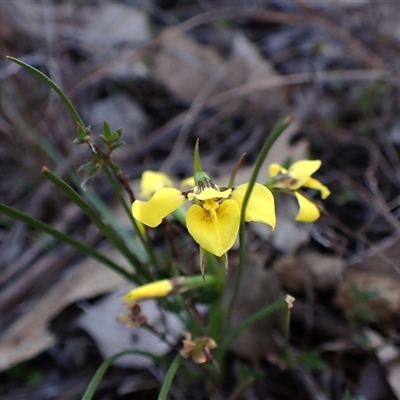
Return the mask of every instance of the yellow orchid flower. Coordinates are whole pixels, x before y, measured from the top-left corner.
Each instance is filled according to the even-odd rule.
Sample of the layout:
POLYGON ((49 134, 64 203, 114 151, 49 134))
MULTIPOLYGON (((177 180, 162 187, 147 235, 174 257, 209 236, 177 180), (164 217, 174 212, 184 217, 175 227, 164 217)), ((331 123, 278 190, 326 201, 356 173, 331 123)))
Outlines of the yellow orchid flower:
POLYGON ((270 187, 278 189, 285 189, 291 191, 297 199, 299 206, 299 211, 295 218, 297 221, 310 222, 316 221, 320 215, 320 211, 316 204, 303 195, 298 190, 303 187, 314 189, 320 191, 322 200, 326 198, 330 195, 330 190, 324 185, 317 180, 311 177, 321 166, 321 160, 302 160, 292 164, 288 170, 275 163, 270 165, 269 170, 269 176, 273 178, 270 187))
MULTIPOLYGON (((140 191, 139 195, 142 199, 149 200, 154 194, 154 193, 163 188, 171 188, 174 186, 172 181, 167 174, 157 171, 147 170, 142 173, 140 185, 140 191)), ((180 183, 179 188, 181 190, 190 188, 195 185, 195 181, 193 177, 190 177, 185 179, 180 183)), ((185 216, 185 210, 182 209, 175 212, 174 214, 177 220, 181 222, 184 226, 185 216)), ((142 223, 138 220, 139 229, 144 234, 145 229, 142 223)))
MULTIPOLYGON (((248 184, 239 185, 238 187, 221 190, 221 188, 214 184, 207 175, 203 173, 203 178, 198 181, 197 186, 188 191, 184 192, 174 188, 162 188, 156 191, 149 201, 144 202, 136 199, 132 206, 132 212, 134 217, 145 225, 152 227, 158 226, 167 215, 173 212, 188 201, 193 202, 186 214, 186 225, 190 234, 203 249, 219 257, 226 253, 233 245, 237 237, 240 223, 240 209, 248 184)), ((276 221, 274 199, 271 192, 265 186, 256 183, 250 197, 246 212, 246 221, 254 221, 266 223, 274 229, 276 221)))
MULTIPOLYGON (((155 192, 162 188, 169 187, 174 187, 173 183, 167 174, 157 171, 147 170, 142 173, 140 185, 140 190, 139 197, 146 199, 150 199, 155 192)), ((195 186, 195 182, 194 177, 190 177, 185 179, 180 183, 179 188, 181 190, 195 186)))
POLYGON ((173 187, 173 183, 171 179, 165 173, 147 170, 142 173, 141 179, 140 186, 141 191, 139 195, 142 198, 146 199, 150 199, 153 194, 158 190, 165 187, 173 187))

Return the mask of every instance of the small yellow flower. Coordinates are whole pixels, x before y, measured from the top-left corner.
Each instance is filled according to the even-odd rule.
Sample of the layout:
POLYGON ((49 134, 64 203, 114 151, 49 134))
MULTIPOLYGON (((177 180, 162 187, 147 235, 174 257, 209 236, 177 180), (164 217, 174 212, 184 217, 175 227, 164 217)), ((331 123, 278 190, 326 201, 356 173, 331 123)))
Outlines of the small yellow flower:
POLYGON ((146 300, 146 299, 169 296, 174 290, 174 286, 172 280, 166 279, 162 280, 143 285, 133 289, 127 293, 124 297, 123 302, 128 303, 134 301, 146 300))
MULTIPOLYGON (((222 189, 215 184, 204 173, 202 178, 195 187, 188 191, 184 192, 174 188, 162 188, 156 191, 149 201, 145 202, 137 200, 132 204, 132 212, 134 217, 144 224, 153 228, 159 225, 165 217, 189 201, 193 202, 186 214, 187 229, 196 242, 205 250, 220 257, 232 247, 237 237, 240 223, 240 209, 248 184, 244 184, 234 188, 222 189)), ((266 223, 274 229, 276 221, 274 199, 271 192, 264 186, 256 183, 251 194, 246 212, 246 221, 254 221, 266 223)))
POLYGON ((278 164, 271 164, 269 168, 269 174, 272 179, 271 186, 272 188, 289 190, 293 193, 297 200, 299 205, 299 211, 295 219, 298 221, 309 222, 314 222, 320 217, 320 211, 316 204, 300 193, 298 190, 303 187, 314 189, 320 191, 322 199, 327 198, 330 194, 330 190, 324 185, 310 176, 319 169, 321 165, 321 160, 302 160, 292 164, 290 168, 287 170, 278 164))
POLYGON ((193 279, 181 276, 179 276, 169 279, 165 279, 149 283, 135 288, 129 291, 124 297, 123 301, 128 304, 134 302, 154 298, 165 297, 175 293, 182 293, 190 289, 193 284, 190 287, 191 281, 196 279, 193 279))
POLYGON ((191 357, 195 363, 200 364, 207 362, 211 362, 213 359, 210 349, 211 350, 217 347, 216 342, 211 338, 207 336, 197 337, 192 340, 191 332, 184 332, 183 334, 184 338, 183 342, 183 348, 179 353, 185 358, 191 357))

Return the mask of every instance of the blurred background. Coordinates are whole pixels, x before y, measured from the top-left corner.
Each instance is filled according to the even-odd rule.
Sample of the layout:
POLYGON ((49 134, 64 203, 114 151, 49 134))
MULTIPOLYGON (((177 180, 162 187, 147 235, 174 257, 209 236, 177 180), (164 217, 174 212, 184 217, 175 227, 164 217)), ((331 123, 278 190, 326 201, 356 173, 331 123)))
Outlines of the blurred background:
MULTIPOLYGON (((296 297, 292 320, 291 343, 302 361, 296 371, 284 371, 271 355, 276 351, 272 342, 273 320, 254 327, 232 347, 232 378, 236 379, 243 365, 251 365, 261 373, 257 384, 235 399, 400 399, 399 317, 400 313, 400 129, 399 96, 400 2, 365 0, 308 0, 212 1, 201 0, 115 1, 33 1, 0 3, 0 201, 41 220, 91 246, 100 248, 115 259, 119 257, 77 207, 40 173, 45 165, 101 208, 107 206, 115 211, 115 224, 126 225, 107 182, 100 174, 80 185, 85 176, 76 170, 90 158, 89 148, 73 144, 77 126, 56 94, 40 79, 5 58, 16 57, 44 72, 65 91, 97 141, 105 119, 113 129, 122 128, 125 145, 114 152, 114 158, 137 191, 140 175, 145 169, 162 170, 179 180, 191 175, 194 142, 199 138, 203 166, 218 184, 225 185, 240 155, 247 153, 237 180, 245 183, 266 135, 281 118, 291 114, 294 120, 273 148, 267 162, 285 163, 307 158, 323 160, 317 176, 333 193, 324 203, 325 211, 316 224, 295 224, 296 204, 283 198, 278 203, 278 226, 274 234, 250 224, 251 272, 246 273, 244 286, 252 289, 241 295, 240 312, 248 313, 271 301, 275 293, 290 293, 296 297)), ((122 279, 78 252, 0 213, 0 400, 79 399, 102 359, 118 350, 114 343, 119 331, 111 327, 117 311, 107 306, 102 295, 114 292, 120 300, 122 279)), ((156 399, 162 374, 155 365, 138 360, 114 366, 102 381, 96 399, 156 399)), ((184 395, 172 394, 177 399, 228 399, 207 392, 199 381, 187 387, 184 395)), ((125 343, 153 347, 129 332, 125 343)), ((178 325, 171 341, 179 342, 181 329, 178 325)), ((159 348, 159 355, 167 355, 174 347, 159 348)), ((260 175, 267 178, 267 166, 260 175)))

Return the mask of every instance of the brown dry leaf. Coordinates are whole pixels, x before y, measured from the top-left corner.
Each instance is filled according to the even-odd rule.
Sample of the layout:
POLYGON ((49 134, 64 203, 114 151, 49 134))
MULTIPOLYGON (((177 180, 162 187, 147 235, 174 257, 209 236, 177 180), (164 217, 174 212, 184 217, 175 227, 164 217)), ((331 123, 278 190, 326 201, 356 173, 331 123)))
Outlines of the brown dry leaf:
POLYGON ((314 290, 330 290, 337 286, 344 266, 344 261, 336 256, 325 255, 314 251, 306 251, 299 254, 290 255, 281 257, 276 261, 273 267, 279 275, 283 285, 286 288, 291 292, 297 293, 304 292, 306 285, 310 285, 314 290))
POLYGON ((378 359, 384 367, 386 371, 386 379, 390 387, 398 399, 400 398, 400 352, 398 346, 388 343, 390 344, 386 344, 377 350, 376 354, 378 359))
MULTIPOLYGON (((400 352, 397 346, 393 344, 385 338, 379 333, 369 328, 363 328, 363 334, 368 340, 368 344, 369 348, 375 351, 376 357, 380 364, 385 370, 385 382, 389 385, 391 390, 395 395, 398 400, 400 397, 400 352)), ((358 387, 362 387, 360 383, 358 387)))
POLYGON ((160 37, 160 49, 155 56, 153 70, 155 78, 162 82, 173 94, 184 101, 191 102, 195 99, 201 89, 215 72, 224 65, 224 60, 212 47, 198 44, 176 29, 166 29, 160 37))
MULTIPOLYGON (((270 64, 261 57, 254 45, 241 34, 237 33, 233 34, 230 58, 226 60, 211 46, 199 44, 175 29, 166 29, 160 37, 160 49, 155 56, 153 71, 155 78, 162 82, 174 95, 183 100, 189 102, 205 101, 211 96, 246 83, 277 76, 276 72, 270 64)), ((287 110, 287 104, 286 91, 281 87, 256 92, 258 93, 248 95, 244 101, 242 97, 236 99, 231 99, 228 103, 224 103, 224 112, 235 113, 249 112, 264 118, 267 111, 287 110)))
POLYGON ((88 24, 82 32, 81 40, 85 41, 89 44, 91 43, 112 48, 115 44, 124 44, 129 43, 138 44, 142 44, 150 39, 150 30, 145 12, 137 9, 131 5, 114 2, 102 2, 96 7, 92 7, 88 24))
MULTIPOLYGON (((229 60, 230 76, 229 74, 230 85, 233 87, 247 83, 254 82, 272 77, 275 77, 279 75, 272 65, 265 59, 261 56, 256 46, 252 43, 242 34, 237 32, 233 34, 231 54, 229 60)), ((271 111, 280 112, 281 116, 288 107, 288 102, 286 90, 282 87, 276 87, 268 90, 258 91, 249 95, 245 102, 241 100, 238 106, 248 108, 243 111, 265 118, 266 112, 271 111)))
POLYGON ((15 37, 19 37, 21 34, 32 39, 45 40, 48 32, 43 26, 49 22, 49 18, 55 19, 50 22, 62 23, 68 20, 68 24, 77 25, 82 24, 81 13, 77 13, 76 5, 71 2, 66 2, 62 4, 57 4, 49 2, 45 3, 30 2, 2 2, 1 7, 2 14, 5 16, 4 21, 6 21, 10 30, 14 31, 11 37, 15 40, 15 37))
POLYGON ((370 312, 374 318, 374 322, 381 323, 394 323, 398 321, 398 317, 400 313, 400 277, 396 274, 389 274, 384 272, 370 271, 348 271, 340 285, 334 300, 334 304, 344 310, 349 319, 361 312, 370 312), (360 301, 355 292, 364 293, 370 298, 360 301))
MULTIPOLYGON (((49 321, 68 305, 76 301, 93 297, 110 291, 125 282, 123 278, 94 260, 89 259, 74 267, 70 274, 65 274, 57 284, 38 301, 36 305, 9 327, 0 338, 0 372, 20 362, 30 359, 55 344, 57 338, 46 328, 49 321)), ((110 250, 107 255, 122 266, 126 263, 116 251, 110 250)))
POLYGON ((360 311, 373 313, 377 323, 396 323, 400 314, 400 277, 398 263, 400 256, 400 237, 391 237, 372 247, 355 263, 345 271, 343 280, 340 284, 334 301, 336 305, 342 308, 349 316, 360 311), (370 294, 364 301, 360 301, 357 297, 356 292, 361 293, 370 294))

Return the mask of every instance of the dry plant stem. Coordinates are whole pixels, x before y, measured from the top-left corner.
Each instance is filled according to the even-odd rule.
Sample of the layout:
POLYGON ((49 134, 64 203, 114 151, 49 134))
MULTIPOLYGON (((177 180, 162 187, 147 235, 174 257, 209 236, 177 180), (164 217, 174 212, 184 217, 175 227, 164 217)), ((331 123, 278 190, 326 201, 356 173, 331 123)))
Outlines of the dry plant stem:
POLYGON ((234 187, 235 180, 237 172, 239 168, 242 163, 244 158, 246 157, 247 153, 243 153, 240 157, 235 166, 230 177, 229 184, 228 182, 228 187, 230 188, 234 187))
POLYGON ((107 166, 103 166, 103 171, 111 185, 114 191, 117 196, 120 203, 132 224, 138 237, 146 252, 152 265, 156 268, 158 268, 158 263, 156 257, 154 256, 154 252, 149 239, 144 237, 140 230, 136 221, 133 217, 132 213, 121 193, 119 187, 115 183, 107 166))
MULTIPOLYGON (((221 16, 225 18, 242 19, 252 19, 264 22, 275 22, 281 24, 293 24, 300 25, 309 24, 310 20, 309 16, 301 16, 284 12, 280 12, 265 10, 239 10, 227 7, 215 10, 211 10, 195 16, 174 27, 177 32, 187 32, 199 26, 210 22, 221 16)), ((122 62, 129 62, 132 64, 140 59, 148 53, 157 49, 160 42, 160 36, 142 46, 139 50, 135 50, 113 64, 101 68, 79 82, 68 94, 72 95, 86 86, 91 85, 109 75, 111 70, 116 67, 122 62)), ((370 65, 370 52, 363 43, 356 39, 345 30, 332 24, 327 25, 326 20, 320 17, 315 17, 315 19, 321 19, 320 23, 329 31, 333 32, 335 36, 338 36, 345 44, 350 43, 351 46, 363 61, 370 65)), ((383 64, 380 59, 373 55, 374 62, 374 66, 383 64)))
POLYGON ((248 183, 248 187, 242 202, 241 215, 239 234, 239 264, 236 278, 232 297, 230 301, 227 316, 228 327, 230 324, 233 308, 239 291, 244 268, 246 255, 245 230, 245 221, 246 209, 250 198, 251 192, 257 179, 260 170, 273 144, 291 122, 293 118, 290 115, 279 122, 269 134, 266 139, 254 166, 252 174, 248 183))
POLYGON ((326 71, 310 73, 301 73, 284 76, 271 77, 257 81, 249 82, 244 84, 217 94, 209 98, 205 105, 209 107, 214 107, 219 105, 234 98, 241 97, 259 91, 284 86, 289 86, 307 83, 323 82, 330 81, 373 81, 377 80, 392 81, 395 83, 394 79, 388 71, 377 69, 363 70, 352 70, 326 71))
POLYGON ((31 259, 31 263, 28 270, 13 279, 9 285, 5 285, 0 291, 0 314, 13 310, 15 311, 18 303, 26 299, 28 293, 38 292, 43 289, 43 285, 54 279, 74 261, 80 256, 81 252, 71 248, 66 244, 59 246, 50 253, 42 256, 37 260, 31 259))
POLYGON ((314 9, 313 9, 302 0, 297 3, 302 8, 308 13, 305 17, 309 24, 310 19, 315 21, 318 23, 335 37, 339 39, 347 49, 350 54, 360 62, 369 67, 381 67, 384 63, 382 59, 375 54, 361 41, 353 35, 348 30, 336 25, 327 18, 321 15, 314 9))
MULTIPOLYGON (((191 18, 172 28, 178 32, 187 32, 199 26, 213 21, 220 16, 242 19, 252 18, 257 20, 291 24, 305 24, 310 22, 307 19, 294 14, 290 14, 282 12, 266 11, 259 10, 255 11, 239 10, 232 8, 221 8, 217 10, 206 11, 191 18)), ((150 52, 157 50, 160 44, 160 36, 155 39, 148 42, 140 48, 122 56, 116 62, 100 68, 77 83, 68 93, 71 96, 75 95, 77 91, 82 90, 87 86, 92 85, 110 75, 110 71, 118 67, 121 63, 128 63, 131 65, 140 60, 150 52)))
MULTIPOLYGON (((400 85, 400 83, 388 72, 384 70, 374 69, 368 70, 363 69, 359 70, 345 70, 309 73, 302 73, 268 78, 253 82, 250 82, 222 92, 211 97, 205 102, 205 106, 210 107, 216 107, 235 98, 243 97, 261 90, 267 90, 272 88, 305 84, 312 84, 316 82, 339 81, 380 81, 378 80, 388 81, 394 84, 400 85)), ((130 159, 133 157, 137 157, 147 153, 157 146, 161 139, 171 138, 174 133, 174 129, 178 127, 184 120, 187 115, 186 110, 172 119, 165 124, 148 135, 144 141, 139 144, 133 153, 130 151, 128 155, 130 159)))
POLYGON ((163 165, 160 169, 168 171, 173 163, 179 158, 184 148, 192 126, 203 107, 208 97, 221 81, 221 77, 229 72, 230 61, 228 60, 213 73, 211 75, 194 98, 193 101, 182 122, 181 128, 174 144, 168 156, 163 165))
POLYGON ((231 394, 227 400, 235 400, 239 399, 244 390, 255 381, 253 376, 250 376, 241 383, 237 389, 231 394))
POLYGON ((131 203, 133 203, 135 201, 135 197, 133 192, 129 185, 127 178, 124 176, 123 176, 121 172, 117 173, 114 172, 116 178, 123 189, 125 190, 129 197, 131 203))

